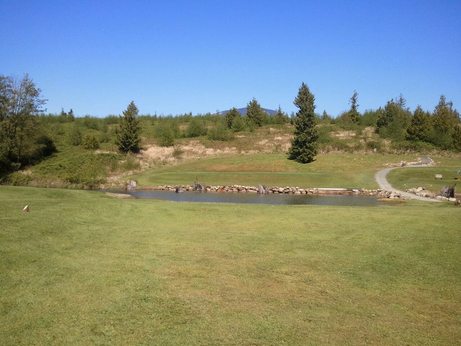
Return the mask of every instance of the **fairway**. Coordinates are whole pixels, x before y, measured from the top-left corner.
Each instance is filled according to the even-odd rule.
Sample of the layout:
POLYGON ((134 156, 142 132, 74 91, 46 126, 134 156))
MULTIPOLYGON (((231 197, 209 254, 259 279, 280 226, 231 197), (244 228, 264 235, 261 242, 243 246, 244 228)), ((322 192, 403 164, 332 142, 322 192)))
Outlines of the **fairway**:
POLYGON ((98 192, 6 187, 0 186, 0 341, 5 345, 48 344, 82 344, 241 345, 372 344, 453 345, 461 339, 460 321, 461 317, 461 212, 451 204, 429 204, 413 202, 381 207, 267 206, 259 205, 201 204, 115 199, 98 192), (30 214, 21 211, 25 204, 30 204, 30 214))

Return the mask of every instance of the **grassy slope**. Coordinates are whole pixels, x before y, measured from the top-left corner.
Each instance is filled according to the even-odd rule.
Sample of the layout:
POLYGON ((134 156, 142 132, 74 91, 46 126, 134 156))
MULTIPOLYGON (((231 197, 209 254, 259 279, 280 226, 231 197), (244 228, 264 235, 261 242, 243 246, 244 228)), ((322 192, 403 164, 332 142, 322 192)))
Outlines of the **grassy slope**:
POLYGON ((329 187, 341 187, 378 188, 374 178, 375 172, 387 163, 394 163, 404 159, 411 160, 417 158, 418 154, 408 155, 332 153, 318 155, 316 162, 306 165, 300 164, 286 159, 286 154, 263 154, 228 156, 203 159, 178 165, 150 170, 134 177, 142 185, 183 184, 192 184, 196 178, 202 183, 211 184, 231 184, 254 185, 263 184, 271 186, 329 187))
POLYGON ((413 203, 397 207, 365 208, 305 206, 295 207, 174 203, 144 200, 115 200, 96 192, 0 187, 0 338, 3 344, 67 344, 71 343, 138 344, 310 344, 455 344, 460 340, 461 282, 460 210, 445 204, 430 205, 413 203), (20 212, 24 203, 31 203, 31 213, 20 212))

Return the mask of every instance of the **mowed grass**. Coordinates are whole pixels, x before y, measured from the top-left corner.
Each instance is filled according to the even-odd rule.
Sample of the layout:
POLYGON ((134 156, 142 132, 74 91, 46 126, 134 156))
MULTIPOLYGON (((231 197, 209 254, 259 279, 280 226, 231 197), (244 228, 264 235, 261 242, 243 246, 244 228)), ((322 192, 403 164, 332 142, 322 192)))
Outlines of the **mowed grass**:
POLYGON ((261 154, 226 156, 210 158, 187 162, 177 165, 149 170, 133 177, 142 186, 147 186, 169 184, 191 184, 197 180, 202 183, 214 185, 256 185, 314 187, 378 188, 373 176, 377 170, 384 167, 388 163, 397 163, 403 160, 415 160, 419 155, 364 154, 338 153, 318 154, 316 161, 307 165, 288 160, 286 154, 261 154))
POLYGON ((420 186, 437 193, 445 186, 450 186, 457 185, 455 191, 461 189, 461 155, 458 154, 448 158, 441 158, 436 162, 437 166, 436 167, 414 168, 404 168, 392 171, 388 174, 388 179, 391 184, 396 187, 403 190, 410 188, 420 187, 420 186), (441 179, 435 179, 435 174, 442 174, 443 178, 441 179))
POLYGON ((372 344, 454 345, 461 339, 461 210, 447 204, 408 203, 397 206, 373 207, 278 206, 175 203, 150 200, 117 200, 97 192, 5 187, 0 187, 0 337, 1 345, 52 344, 121 344, 206 345, 225 344, 243 345, 372 344), (30 213, 20 212, 24 204, 30 204, 30 213))

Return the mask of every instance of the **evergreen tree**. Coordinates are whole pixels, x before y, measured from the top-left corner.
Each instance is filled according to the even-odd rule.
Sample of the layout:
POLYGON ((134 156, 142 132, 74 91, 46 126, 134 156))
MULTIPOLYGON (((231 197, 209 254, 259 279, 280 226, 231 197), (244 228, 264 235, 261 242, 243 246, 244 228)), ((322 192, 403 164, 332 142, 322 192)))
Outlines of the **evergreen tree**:
POLYGON ((329 122, 327 123, 331 122, 332 118, 331 117, 326 111, 327 110, 324 110, 321 117, 321 121, 324 122, 329 122))
POLYGON ((359 123, 360 117, 360 115, 358 111, 358 95, 357 91, 354 90, 354 92, 350 100, 351 107, 348 113, 348 116, 351 122, 355 124, 359 123))
POLYGON ((442 95, 437 106, 435 108, 433 115, 433 123, 434 131, 432 137, 432 142, 436 145, 444 149, 448 149, 452 147, 453 143, 453 135, 455 127, 460 123, 459 114, 453 107, 452 102, 447 102, 445 96, 442 95))
POLYGON ((276 124, 283 124, 287 122, 288 122, 288 117, 282 110, 280 106, 279 106, 275 115, 274 116, 274 120, 276 124))
POLYGON ((461 151, 461 125, 456 125, 458 126, 455 126, 452 137, 453 141, 453 146, 457 151, 461 151))
POLYGON ((262 126, 265 120, 266 116, 266 114, 261 107, 255 98, 254 98, 249 102, 247 106, 247 116, 250 121, 255 125, 259 127, 262 126))
POLYGON ((291 159, 301 163, 306 163, 313 162, 317 153, 317 147, 316 143, 319 137, 315 127, 316 123, 315 113, 314 96, 310 91, 306 84, 302 83, 297 96, 294 101, 294 104, 300 109, 296 114, 294 121, 295 129, 291 147, 289 153, 289 159, 291 159))
POLYGON ((140 149, 139 145, 140 141, 140 131, 139 120, 137 119, 138 113, 138 109, 133 101, 128 105, 126 110, 123 112, 123 116, 120 117, 120 122, 119 129, 117 133, 117 144, 120 151, 125 153, 130 152, 137 153, 140 149))
POLYGON ((383 110, 379 113, 377 121, 377 130, 379 134, 383 137, 401 141, 405 139, 407 133, 406 131, 410 123, 411 115, 410 111, 406 107, 406 102, 404 98, 400 94, 400 97, 396 100, 391 99, 386 105, 383 110))
POLYGON ((231 129, 236 119, 240 117, 240 114, 238 110, 234 107, 233 107, 226 113, 225 118, 225 122, 228 129, 231 129))
POLYGON ((432 129, 431 118, 427 112, 423 111, 421 107, 417 106, 415 110, 409 127, 407 130, 407 134, 406 138, 409 140, 420 141, 429 141, 432 129))

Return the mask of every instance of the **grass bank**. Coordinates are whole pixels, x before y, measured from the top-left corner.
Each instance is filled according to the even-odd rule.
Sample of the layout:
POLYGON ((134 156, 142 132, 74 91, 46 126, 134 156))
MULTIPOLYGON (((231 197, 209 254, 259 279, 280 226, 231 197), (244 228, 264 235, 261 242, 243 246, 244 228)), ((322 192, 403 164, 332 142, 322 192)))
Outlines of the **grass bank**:
POLYGON ((304 206, 295 207, 281 206, 172 203, 149 200, 118 200, 97 192, 5 187, 0 187, 0 340, 7 345, 30 344, 231 344, 299 344, 455 344, 460 339, 461 281, 460 210, 444 203, 433 205, 418 203, 376 208, 304 206), (22 213, 21 209, 27 203, 31 205, 31 213, 22 213))
POLYGON ((461 174, 458 173, 461 171, 461 154, 452 154, 445 156, 438 156, 434 157, 436 167, 412 168, 403 168, 391 171, 387 177, 390 183, 395 187, 402 190, 418 187, 422 187, 435 193, 439 193, 443 186, 453 186, 454 184, 458 184, 457 189, 461 188, 461 174), (435 174, 442 174, 442 179, 435 179, 435 174))
POLYGON ((133 177, 141 185, 147 186, 169 184, 191 184, 197 179, 202 183, 217 185, 230 185, 234 184, 249 185, 288 186, 313 187, 378 188, 374 178, 375 172, 389 163, 399 162, 403 160, 415 160, 419 155, 369 154, 335 153, 318 154, 316 161, 307 165, 300 164, 287 159, 286 154, 258 154, 227 156, 201 159, 196 161, 186 162, 173 166, 151 169, 133 177))

